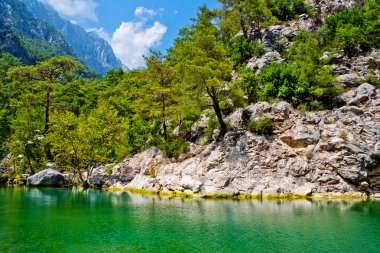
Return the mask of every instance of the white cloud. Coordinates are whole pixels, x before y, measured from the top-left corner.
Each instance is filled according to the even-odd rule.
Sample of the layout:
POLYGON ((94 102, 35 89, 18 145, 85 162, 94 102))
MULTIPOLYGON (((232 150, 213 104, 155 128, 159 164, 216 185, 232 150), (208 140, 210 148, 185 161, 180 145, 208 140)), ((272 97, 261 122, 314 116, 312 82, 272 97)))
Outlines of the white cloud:
POLYGON ((81 18, 88 19, 93 21, 97 21, 96 11, 97 4, 93 1, 95 0, 39 0, 42 2, 48 4, 54 8, 60 15, 70 17, 81 18))
POLYGON ((165 10, 161 8, 157 10, 148 9, 144 7, 137 7, 135 10, 135 16, 139 18, 144 18, 149 17, 147 18, 152 18, 157 15, 162 14, 164 11, 165 10))
POLYGON ((96 32, 101 37, 108 41, 112 47, 116 55, 122 62, 125 65, 130 69, 135 69, 144 66, 144 62, 143 55, 147 55, 149 53, 149 49, 154 46, 159 44, 167 30, 166 26, 157 21, 156 21, 149 27, 146 25, 148 20, 145 16, 153 17, 163 10, 150 10, 139 6, 135 11, 135 16, 137 17, 137 21, 133 22, 122 22, 121 24, 111 36, 105 32, 103 28, 97 29, 89 29, 88 32, 96 32))

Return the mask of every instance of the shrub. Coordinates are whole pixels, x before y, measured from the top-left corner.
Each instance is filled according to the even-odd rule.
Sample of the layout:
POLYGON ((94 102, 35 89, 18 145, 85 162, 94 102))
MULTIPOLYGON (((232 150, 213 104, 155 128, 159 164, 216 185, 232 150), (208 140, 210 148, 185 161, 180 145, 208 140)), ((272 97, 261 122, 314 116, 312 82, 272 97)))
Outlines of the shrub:
POLYGON ((260 98, 266 100, 279 97, 296 105, 306 101, 303 99, 309 97, 308 91, 309 83, 304 77, 299 69, 291 65, 284 63, 273 63, 267 67, 262 69, 260 75, 258 79, 259 87, 262 87, 261 91, 259 92, 260 98))
POLYGON ((337 29, 335 41, 338 46, 343 49, 344 52, 347 56, 352 57, 356 55, 360 50, 360 46, 361 47, 363 48, 366 43, 365 39, 365 35, 363 33, 361 28, 349 24, 337 29))
POLYGON ((365 82, 367 82, 377 87, 380 87, 380 79, 378 77, 374 76, 369 76, 365 78, 365 82))
POLYGON ((273 134, 274 128, 272 121, 268 118, 265 118, 261 119, 252 121, 249 125, 249 130, 252 132, 262 135, 267 135, 265 136, 271 135, 273 134))
POLYGON ((307 13, 309 12, 308 8, 304 1, 302 0, 275 0, 274 3, 274 7, 272 11, 275 16, 279 19, 283 21, 290 20, 296 17, 300 14, 307 13))
POLYGON ((348 137, 348 133, 344 131, 341 131, 340 134, 340 138, 345 139, 345 141, 348 137))
POLYGON ((214 118, 210 118, 207 122, 207 128, 206 126, 204 137, 206 142, 210 141, 212 139, 213 131, 219 127, 219 125, 218 121, 214 118))
POLYGON ((308 109, 306 105, 302 104, 303 105, 299 105, 297 108, 298 114, 302 116, 305 115, 308 109))
POLYGON ((177 138, 172 140, 163 142, 160 146, 160 148, 163 152, 163 155, 166 157, 173 158, 177 158, 181 155, 186 153, 189 152, 189 143, 186 141, 180 138, 177 138))
POLYGON ((258 81, 257 76, 253 73, 251 69, 250 69, 246 67, 244 68, 240 68, 238 73, 240 78, 236 82, 235 80, 235 85, 239 87, 244 91, 247 96, 248 103, 253 103, 258 101, 259 97, 259 92, 258 81))
POLYGON ((260 56, 264 54, 265 53, 265 49, 263 45, 257 41, 252 41, 248 39, 243 36, 238 36, 233 39, 228 47, 228 48, 227 52, 229 56, 234 64, 235 67, 239 66, 245 63, 251 58, 254 56, 260 56))

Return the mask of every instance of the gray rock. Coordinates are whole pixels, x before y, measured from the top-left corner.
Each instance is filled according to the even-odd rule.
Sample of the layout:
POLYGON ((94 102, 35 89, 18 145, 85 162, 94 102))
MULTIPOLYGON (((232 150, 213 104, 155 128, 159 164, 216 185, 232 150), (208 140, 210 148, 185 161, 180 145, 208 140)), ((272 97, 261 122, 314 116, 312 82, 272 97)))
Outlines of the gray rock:
POLYGON ((351 74, 346 74, 338 76, 337 81, 338 79, 338 82, 349 86, 353 86, 356 85, 359 80, 359 76, 358 75, 354 73, 349 73, 351 74))
POLYGON ((272 111, 274 115, 276 120, 284 121, 285 120, 289 119, 289 115, 294 112, 293 106, 288 103, 283 101, 280 102, 274 103, 272 106, 272 111))
MULTIPOLYGON (((272 105, 265 102, 261 102, 236 112, 232 118, 240 119, 247 123, 251 120, 266 117, 274 120, 275 135, 269 137, 259 136, 247 130, 245 124, 236 124, 234 132, 228 132, 222 140, 206 145, 191 144, 190 155, 180 160, 168 160, 156 149, 136 155, 115 166, 115 180, 124 176, 134 176, 132 181, 123 183, 126 187, 177 191, 202 194, 209 193, 249 194, 284 193, 296 193, 303 194, 324 193, 369 192, 373 194, 380 192, 380 171, 376 168, 370 170, 366 168, 372 161, 371 156, 379 150, 380 136, 380 106, 373 103, 358 103, 356 107, 347 105, 337 109, 317 112, 308 112, 300 116, 288 103, 278 102, 272 105), (153 167, 155 172, 154 177, 148 173, 153 167), (342 132, 348 133, 342 138, 342 132)), ((358 93, 368 94, 372 102, 379 97, 377 90, 371 95, 371 86, 364 85, 360 89, 344 94, 346 101, 356 97, 358 93)))
POLYGON ((368 83, 363 83, 355 90, 357 90, 357 94, 356 97, 366 96, 370 97, 374 95, 375 93, 376 88, 372 85, 368 83))
POLYGON ((326 174, 322 176, 317 180, 317 181, 321 183, 328 184, 338 184, 339 182, 339 178, 337 176, 333 175, 330 175, 326 174))
POLYGON ((50 187, 61 187, 65 184, 65 180, 64 176, 60 173, 56 171, 51 169, 47 169, 37 173, 29 177, 28 177, 27 181, 29 185, 33 186, 50 187))
POLYGON ((261 58, 254 57, 249 60, 247 64, 247 67, 258 74, 260 73, 260 69, 261 69, 269 65, 274 62, 281 62, 282 60, 281 55, 276 51, 266 52, 261 58))
POLYGON ((290 130, 287 131, 279 137, 281 140, 289 146, 293 148, 305 148, 310 145, 317 144, 320 138, 320 134, 318 130, 315 126, 309 125, 299 125, 294 128, 290 130))

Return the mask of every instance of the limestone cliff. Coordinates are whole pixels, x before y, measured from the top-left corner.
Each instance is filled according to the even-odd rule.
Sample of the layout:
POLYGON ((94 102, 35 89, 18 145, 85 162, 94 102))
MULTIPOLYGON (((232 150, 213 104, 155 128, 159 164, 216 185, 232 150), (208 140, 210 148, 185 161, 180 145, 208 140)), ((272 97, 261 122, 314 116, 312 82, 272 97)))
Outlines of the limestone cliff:
POLYGON ((270 194, 297 194, 309 196, 319 193, 368 195, 376 196, 380 191, 380 169, 379 165, 380 143, 380 90, 365 82, 354 90, 349 91, 338 98, 340 107, 326 111, 299 113, 286 102, 269 103, 263 102, 251 105, 243 110, 237 110, 228 118, 235 131, 227 133, 222 141, 204 145, 192 145, 189 155, 176 160, 164 158, 160 150, 153 148, 126 160, 114 167, 110 176, 102 174, 94 175, 92 181, 99 186, 113 186, 118 188, 147 189, 159 192, 180 192, 202 196, 210 194, 227 194, 234 196, 249 194, 253 196, 264 196, 270 194), (268 137, 257 135, 247 130, 247 125, 250 121, 268 116, 275 124, 275 134, 268 137))

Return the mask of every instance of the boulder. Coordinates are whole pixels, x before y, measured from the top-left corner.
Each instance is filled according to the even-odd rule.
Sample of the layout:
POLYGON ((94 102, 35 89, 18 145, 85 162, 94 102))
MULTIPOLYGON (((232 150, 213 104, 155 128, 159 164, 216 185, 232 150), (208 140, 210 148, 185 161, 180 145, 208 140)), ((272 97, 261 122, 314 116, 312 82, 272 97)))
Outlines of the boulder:
POLYGON ((345 85, 352 86, 356 85, 359 80, 359 76, 358 75, 354 73, 349 73, 351 74, 346 74, 338 76, 337 81, 338 79, 338 82, 345 85))
POLYGON ((266 52, 261 58, 254 57, 249 60, 247 64, 248 69, 249 68, 257 74, 259 74, 261 69, 269 65, 274 62, 281 62, 282 60, 281 55, 276 51, 266 52))
POLYGON ((280 140, 285 143, 289 146, 293 148, 305 148, 310 145, 314 145, 317 144, 320 138, 320 134, 318 130, 315 126, 309 125, 299 125, 292 129, 287 131, 283 134, 280 136, 280 140))
POLYGON ((65 180, 64 176, 60 173, 56 171, 51 169, 47 169, 37 173, 27 178, 27 181, 30 186, 52 187, 60 187, 64 186, 65 182, 65 180))
POLYGON ((280 102, 274 103, 272 106, 272 111, 275 117, 274 118, 275 120, 282 121, 289 119, 289 115, 294 112, 292 105, 284 101, 282 101, 280 102))
POLYGON ((339 178, 337 176, 333 175, 324 174, 326 175, 322 175, 317 181, 321 183, 328 184, 338 184, 339 182, 339 178))

